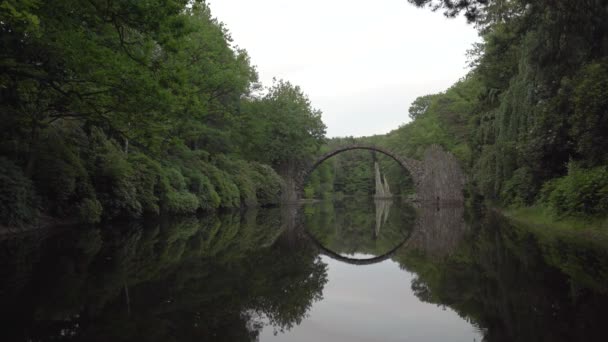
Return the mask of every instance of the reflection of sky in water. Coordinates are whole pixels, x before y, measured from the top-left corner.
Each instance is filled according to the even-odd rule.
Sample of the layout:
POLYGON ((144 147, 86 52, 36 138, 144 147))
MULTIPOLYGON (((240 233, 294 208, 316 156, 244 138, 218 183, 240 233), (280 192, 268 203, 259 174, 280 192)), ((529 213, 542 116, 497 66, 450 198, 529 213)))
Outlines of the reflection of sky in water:
MULTIPOLYGON (((475 327, 465 321, 449 308, 443 308, 432 304, 421 302, 411 291, 410 285, 414 275, 399 268, 398 264, 390 260, 370 266, 357 266, 345 264, 323 256, 323 261, 328 264, 328 282, 323 291, 323 300, 314 304, 307 319, 290 331, 274 336, 272 327, 265 327, 260 337, 260 341, 350 341, 480 341, 481 337, 475 327)), ((372 256, 355 253, 354 258, 367 258, 372 256)))

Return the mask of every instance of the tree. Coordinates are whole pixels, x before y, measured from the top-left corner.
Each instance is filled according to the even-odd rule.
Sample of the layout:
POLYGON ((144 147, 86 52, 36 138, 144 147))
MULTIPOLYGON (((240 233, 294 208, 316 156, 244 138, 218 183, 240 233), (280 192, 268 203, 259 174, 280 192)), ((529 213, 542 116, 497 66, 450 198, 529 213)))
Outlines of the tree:
POLYGON ((414 120, 426 112, 431 104, 432 100, 435 95, 425 95, 417 98, 416 99, 411 105, 409 109, 409 117, 413 120, 414 120))
POLYGON ((465 16, 469 22, 473 22, 481 16, 492 1, 493 0, 408 0, 409 2, 421 7, 429 7, 434 11, 441 9, 445 9, 444 14, 449 17, 454 17, 464 11, 465 16))
MULTIPOLYGON (((106 1, 102 0, 15 1, 7 0, 0 6, 0 153, 13 168, 9 178, 2 179, 8 184, 32 183, 32 196, 40 195, 42 213, 53 216, 73 216, 79 212, 81 217, 108 218, 123 216, 138 216, 146 212, 190 213, 194 211, 275 202, 281 180, 269 167, 239 159, 240 145, 249 146, 242 127, 242 111, 252 90, 257 87, 257 74, 245 50, 232 47, 230 34, 224 25, 213 17, 205 1, 195 0, 106 1)), ((276 99, 267 98, 273 113, 279 113, 285 106, 288 124, 281 129, 294 129, 283 147, 293 147, 289 155, 317 148, 313 140, 322 138, 324 131, 319 112, 312 109, 308 100, 297 87, 285 84, 276 99)), ((7 198, 16 197, 19 187, 8 187, 7 198)), ((273 123, 282 122, 280 117, 266 117, 273 123)), ((9 218, 4 210, 0 215, 0 221, 9 218)), ((265 121, 263 115, 250 121, 265 121)), ((272 130, 265 137, 274 138, 272 130)), ((34 203, 23 199, 20 204, 34 203)))
POLYGON ((277 168, 289 163, 306 160, 316 153, 324 141, 326 127, 321 119, 321 111, 313 108, 308 98, 302 91, 299 86, 295 86, 286 81, 278 80, 267 90, 267 94, 263 97, 250 99, 243 104, 243 120, 242 135, 245 140, 242 144, 244 158, 252 158, 267 163, 277 168))

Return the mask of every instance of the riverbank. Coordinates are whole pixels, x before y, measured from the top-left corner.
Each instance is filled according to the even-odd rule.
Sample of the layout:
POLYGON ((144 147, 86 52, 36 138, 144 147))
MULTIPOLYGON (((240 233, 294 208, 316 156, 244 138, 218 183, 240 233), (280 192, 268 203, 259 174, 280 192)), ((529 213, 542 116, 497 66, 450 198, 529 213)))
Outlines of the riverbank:
POLYGON ((608 218, 576 218, 570 217, 559 219, 555 217, 544 208, 536 206, 531 207, 500 209, 495 210, 518 225, 524 227, 542 237, 548 237, 571 238, 592 241, 608 246, 608 218))

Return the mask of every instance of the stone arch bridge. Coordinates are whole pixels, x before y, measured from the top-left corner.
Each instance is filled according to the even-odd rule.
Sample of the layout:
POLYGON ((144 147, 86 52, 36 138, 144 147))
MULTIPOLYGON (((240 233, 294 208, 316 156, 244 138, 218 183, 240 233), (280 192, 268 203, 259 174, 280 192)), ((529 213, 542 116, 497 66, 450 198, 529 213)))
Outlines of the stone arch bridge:
POLYGON ((284 199, 288 202, 293 202, 303 198, 304 187, 313 171, 322 163, 335 155, 352 150, 367 150, 381 153, 391 158, 410 174, 413 180, 416 192, 416 199, 420 201, 446 202, 457 203, 463 202, 464 175, 456 158, 437 145, 433 145, 426 149, 422 160, 418 160, 400 156, 388 149, 377 145, 359 144, 351 144, 336 148, 318 157, 309 164, 305 164, 288 172, 284 177, 286 182, 286 191, 284 191, 284 199))

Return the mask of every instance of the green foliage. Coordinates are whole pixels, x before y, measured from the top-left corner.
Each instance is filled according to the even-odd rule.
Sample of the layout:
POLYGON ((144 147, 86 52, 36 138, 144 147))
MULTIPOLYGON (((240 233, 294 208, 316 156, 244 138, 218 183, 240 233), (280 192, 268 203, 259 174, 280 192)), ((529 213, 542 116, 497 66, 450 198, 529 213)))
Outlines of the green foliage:
POLYGON ((239 189, 233 181, 231 176, 226 172, 221 170, 213 164, 206 164, 202 172, 209 178, 221 200, 220 207, 227 208, 235 208, 240 207, 240 193, 239 189))
POLYGON ((590 216, 605 215, 608 210, 608 168, 605 166, 588 169, 583 169, 578 167, 571 163, 567 175, 563 177, 554 179, 544 184, 542 190, 541 203, 548 204, 555 214, 559 216, 590 216))
POLYGON ((183 191, 169 191, 166 195, 166 209, 169 214, 190 214, 196 212, 199 207, 199 203, 198 198, 194 194, 183 191))
POLYGON ((142 153, 131 153, 128 157, 129 162, 133 168, 133 172, 131 180, 135 187, 137 200, 141 205, 144 213, 151 213, 158 214, 160 211, 159 203, 161 195, 167 192, 167 183, 170 182, 166 179, 161 166, 158 162, 154 161, 142 153))
POLYGON ((495 145, 486 145, 482 147, 482 152, 475 164, 473 171, 475 190, 485 195, 486 197, 491 199, 496 198, 499 191, 494 181, 496 177, 497 167, 497 158, 495 145))
POLYGON ((5 225, 20 225, 33 222, 38 217, 38 205, 37 200, 32 183, 28 178, 23 175, 20 168, 10 161, 0 156, 0 224, 5 225))
POLYGON ((240 199, 239 202, 247 206, 253 206, 257 204, 256 191, 253 179, 253 171, 248 163, 242 160, 232 160, 222 156, 218 156, 215 163, 222 169, 228 171, 231 179, 239 190, 240 199))
POLYGON ((512 177, 504 184, 500 198, 505 202, 520 205, 530 205, 534 202, 537 191, 534 181, 534 177, 530 168, 526 167, 522 167, 514 171, 512 177))
POLYGON ((24 177, 32 180, 45 215, 79 218, 89 221, 122 217, 140 217, 144 214, 176 213, 277 203, 282 181, 272 169, 253 163, 257 161, 277 166, 290 156, 302 158, 315 152, 323 138, 324 128, 319 111, 313 109, 307 97, 298 87, 282 81, 275 84, 264 97, 258 97, 252 92, 261 88, 257 81, 257 74, 246 51, 234 47, 227 28, 213 16, 206 1, 168 0, 103 2, 8 0, 0 5, 2 53, 0 57, 0 153, 21 167, 24 177))
MULTIPOLYGON (((509 20, 490 26, 483 37, 485 41, 482 55, 474 72, 482 81, 486 90, 481 92, 478 112, 473 117, 475 136, 471 143, 478 164, 486 160, 495 160, 494 170, 475 176, 491 186, 479 190, 486 198, 499 199, 504 204, 530 204, 538 194, 542 184, 553 178, 562 176, 567 172, 565 165, 571 159, 583 165, 596 166, 605 163, 604 151, 596 147, 605 142, 605 102, 606 84, 603 80, 606 70, 604 63, 598 57, 606 54, 597 49, 597 37, 608 35, 608 27, 599 24, 599 15, 606 12, 605 8, 597 7, 592 11, 586 12, 576 9, 571 1, 563 1, 559 7, 548 6, 542 2, 529 7, 526 14, 520 13, 509 20), (494 157, 485 155, 486 151, 494 153, 494 157), (573 29, 572 24, 586 29, 573 29), (495 149, 484 148, 491 144, 495 149), (521 170, 526 170, 524 177, 521 170)), ((486 169, 480 165, 479 170, 486 169)))
POLYGON ((2 23, 0 24, 3 30, 7 28, 22 30, 25 32, 36 33, 37 30, 40 23, 38 16, 34 14, 35 9, 39 6, 39 0, 4 0, 0 5, 0 18, 2 18, 2 23))
POLYGON ((81 222, 90 223, 96 223, 100 222, 103 211, 103 208, 101 204, 98 200, 86 198, 78 205, 78 217, 81 222))
POLYGON ((210 210, 218 208, 221 202, 221 199, 208 177, 203 174, 199 172, 186 170, 185 174, 188 180, 188 191, 193 194, 197 196, 200 207, 203 210, 210 210))
POLYGON ((243 103, 243 120, 242 137, 244 141, 242 145, 242 154, 250 159, 269 164, 277 169, 293 161, 305 160, 317 152, 324 140, 325 126, 321 120, 321 112, 313 108, 309 100, 299 87, 281 80, 273 84, 264 97, 250 100, 243 103))
POLYGON ((607 51, 604 42, 608 36, 608 26, 605 19, 608 10, 602 2, 591 2, 582 7, 576 0, 544 1, 493 1, 451 2, 439 0, 413 1, 418 5, 432 4, 448 11, 449 16, 463 11, 478 25, 483 42, 475 45, 469 54, 473 69, 467 77, 442 94, 417 99, 412 105, 415 121, 389 134, 385 140, 406 155, 416 156, 420 148, 434 142, 453 152, 468 168, 472 176, 471 189, 486 199, 504 205, 531 205, 538 200, 565 215, 597 215, 601 211, 594 207, 603 201, 599 171, 572 171, 565 167, 570 162, 590 170, 599 170, 608 164, 607 151, 601 147, 608 144, 608 74, 607 51), (576 191, 577 186, 589 188, 586 194, 576 191))
POLYGON ((608 151, 603 147, 608 146, 608 110, 608 59, 605 58, 600 61, 594 62, 584 67, 576 78, 578 83, 574 86, 574 98, 573 102, 574 108, 574 113, 569 119, 576 151, 589 166, 602 165, 608 164, 608 151))
POLYGON ((475 22, 482 21, 490 13, 489 9, 492 9, 492 1, 482 0, 461 1, 445 0, 408 0, 409 2, 421 7, 428 6, 432 8, 433 10, 444 9, 444 15, 448 17, 454 17, 463 12, 469 23, 470 22, 475 22))
POLYGON ((471 138, 471 131, 469 127, 470 116, 474 113, 478 105, 478 95, 481 88, 480 80, 475 75, 470 75, 455 84, 444 93, 422 96, 415 100, 412 106, 416 114, 414 120, 383 136, 374 137, 374 142, 386 146, 399 154, 407 157, 420 159, 428 146, 436 144, 453 153, 465 166, 469 164, 472 157, 470 148, 467 143, 471 138))
POLYGON ((424 95, 426 96, 421 96, 417 98, 411 105, 408 111, 410 119, 414 120, 420 116, 426 113, 430 106, 432 102, 433 95, 424 95))
POLYGON ((252 169, 252 180, 255 188, 255 192, 258 203, 263 206, 276 205, 279 203, 283 181, 277 173, 270 167, 266 165, 253 162, 249 164, 252 169))
POLYGON ((178 191, 182 191, 186 189, 186 182, 183 175, 182 174, 179 170, 173 167, 166 169, 165 170, 165 176, 166 176, 170 186, 174 189, 178 191))
POLYGON ((143 210, 142 206, 138 199, 137 189, 132 181, 134 173, 133 168, 129 163, 126 156, 120 149, 115 141, 108 139, 100 129, 93 129, 91 133, 90 142, 90 166, 92 174, 92 179, 98 199, 101 203, 104 209, 104 218, 110 219, 118 217, 138 217, 142 214, 143 210))

